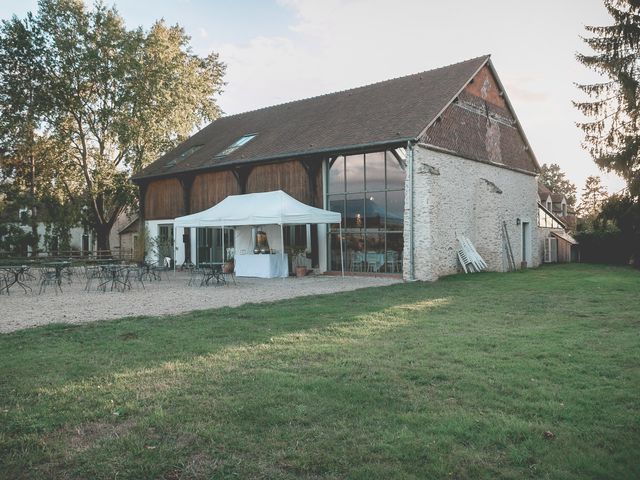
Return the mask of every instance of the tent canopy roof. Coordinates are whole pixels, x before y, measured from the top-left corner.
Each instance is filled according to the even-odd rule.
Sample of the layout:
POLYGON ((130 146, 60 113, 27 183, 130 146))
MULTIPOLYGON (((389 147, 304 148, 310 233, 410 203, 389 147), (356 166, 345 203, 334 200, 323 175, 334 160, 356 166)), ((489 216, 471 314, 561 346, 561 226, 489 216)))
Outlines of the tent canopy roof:
POLYGON ((229 196, 216 205, 206 210, 193 214, 176 218, 174 222, 174 227, 211 227, 280 224, 321 224, 340 223, 342 214, 309 206, 293 198, 281 190, 276 191, 229 196))

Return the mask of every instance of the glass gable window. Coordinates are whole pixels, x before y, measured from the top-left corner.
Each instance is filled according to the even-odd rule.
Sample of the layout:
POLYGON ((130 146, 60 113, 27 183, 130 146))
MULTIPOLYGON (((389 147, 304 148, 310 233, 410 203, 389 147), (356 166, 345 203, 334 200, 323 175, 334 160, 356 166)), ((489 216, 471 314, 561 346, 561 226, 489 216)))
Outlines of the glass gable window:
POLYGON ((244 135, 238 139, 222 151, 215 156, 220 157, 226 156, 234 152, 257 136, 257 132, 252 134, 248 134, 244 135))
MULTIPOLYGON (((370 272, 401 273, 402 265, 404 214, 404 183, 406 176, 406 153, 404 149, 399 149, 354 155, 340 156, 328 162, 327 187, 327 205, 330 210, 342 213, 343 243, 345 258, 345 270, 357 272, 370 272)), ((329 242, 330 262, 329 269, 340 270, 340 243, 338 227, 334 225, 331 229, 329 242)))

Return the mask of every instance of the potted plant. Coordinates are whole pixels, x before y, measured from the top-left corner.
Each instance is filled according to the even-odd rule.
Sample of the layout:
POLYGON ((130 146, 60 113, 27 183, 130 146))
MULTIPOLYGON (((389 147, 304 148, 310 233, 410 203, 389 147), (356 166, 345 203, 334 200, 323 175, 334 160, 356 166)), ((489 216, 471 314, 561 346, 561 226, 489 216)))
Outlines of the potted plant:
POLYGON ((302 277, 306 276, 310 267, 310 261, 308 257, 308 253, 305 246, 295 246, 290 249, 291 255, 291 259, 292 269, 294 270, 297 277, 302 277))
POLYGON ((235 262, 234 258, 235 254, 235 248, 231 247, 226 249, 227 259, 223 266, 223 273, 233 273, 235 268, 235 262))
POLYGON ((305 277, 307 274, 307 267, 304 265, 298 265, 295 270, 296 272, 296 276, 299 277, 305 277))

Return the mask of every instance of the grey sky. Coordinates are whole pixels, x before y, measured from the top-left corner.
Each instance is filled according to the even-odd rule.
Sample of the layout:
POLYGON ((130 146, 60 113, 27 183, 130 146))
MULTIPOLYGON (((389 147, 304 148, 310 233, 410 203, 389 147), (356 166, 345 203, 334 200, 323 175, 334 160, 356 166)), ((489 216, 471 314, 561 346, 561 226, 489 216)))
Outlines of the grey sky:
MULTIPOLYGON (((600 174, 612 193, 624 186, 618 177, 601 173, 580 145, 583 136, 574 123, 581 118, 570 102, 580 96, 573 83, 594 81, 598 78, 575 61, 575 51, 587 51, 580 39, 585 24, 607 24, 610 20, 600 0, 539 0, 535 2, 513 0, 459 1, 377 0, 295 0, 230 2, 226 1, 166 0, 162 1, 122 0, 116 3, 130 26, 141 25, 148 27, 155 18, 164 17, 170 23, 181 23, 192 36, 194 49, 200 55, 214 49, 228 65, 227 86, 219 102, 227 114, 353 87, 433 68, 489 53, 540 163, 558 163, 581 190, 587 175, 600 174)), ((22 14, 36 5, 34 1, 1 0, 0 17, 6 18, 13 13, 22 14)))

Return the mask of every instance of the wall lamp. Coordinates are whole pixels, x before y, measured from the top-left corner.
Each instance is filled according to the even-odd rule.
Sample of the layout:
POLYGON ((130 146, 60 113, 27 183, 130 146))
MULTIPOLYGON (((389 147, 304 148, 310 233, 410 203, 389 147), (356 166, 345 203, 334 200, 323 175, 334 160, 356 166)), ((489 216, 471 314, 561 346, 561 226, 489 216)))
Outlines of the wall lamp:
POLYGON ((516 225, 520 225, 521 223, 521 219, 518 217, 516 220, 516 225))

